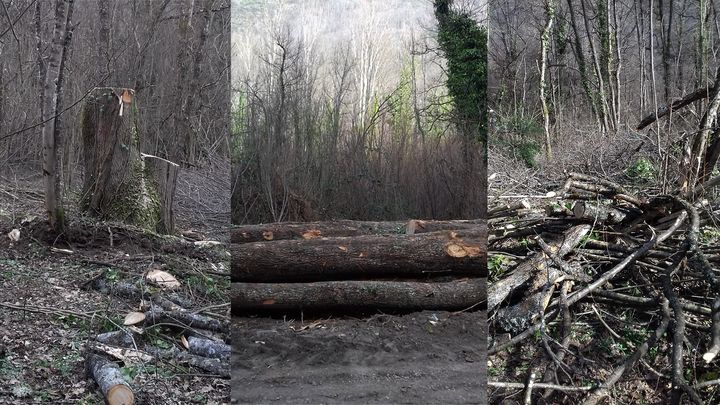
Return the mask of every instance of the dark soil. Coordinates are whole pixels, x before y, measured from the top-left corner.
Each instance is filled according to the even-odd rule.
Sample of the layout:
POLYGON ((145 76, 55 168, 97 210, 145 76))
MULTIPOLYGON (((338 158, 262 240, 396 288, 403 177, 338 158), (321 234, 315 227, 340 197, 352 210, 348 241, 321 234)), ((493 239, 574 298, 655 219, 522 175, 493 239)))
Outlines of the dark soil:
POLYGON ((234 318, 233 337, 234 346, 232 403, 327 404, 486 404, 486 323, 484 311, 456 313, 424 311, 405 315, 378 314, 368 318, 332 318, 317 320, 298 320, 262 318, 234 318))

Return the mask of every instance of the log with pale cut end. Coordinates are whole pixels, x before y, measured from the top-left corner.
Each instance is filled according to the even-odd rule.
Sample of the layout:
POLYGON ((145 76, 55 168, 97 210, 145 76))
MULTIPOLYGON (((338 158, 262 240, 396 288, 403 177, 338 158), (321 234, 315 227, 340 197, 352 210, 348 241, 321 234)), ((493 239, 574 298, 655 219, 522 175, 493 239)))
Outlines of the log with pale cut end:
POLYGON ((299 282, 393 277, 414 278, 443 275, 466 275, 480 277, 487 275, 486 259, 486 234, 484 226, 478 226, 475 230, 434 232, 415 235, 338 237, 303 240, 287 240, 270 243, 252 243, 231 245, 232 261, 232 282, 299 282))
POLYGON ((233 230, 231 236, 231 243, 244 243, 274 241, 293 239, 314 239, 324 237, 346 237, 366 235, 392 235, 420 233, 451 229, 465 229, 474 227, 481 224, 481 220, 454 221, 430 221, 418 220, 381 222, 342 220, 336 221, 312 222, 291 222, 240 226, 233 230))
POLYGON ((109 405, 130 405, 134 404, 134 394, 132 390, 124 379, 117 364, 100 355, 90 353, 86 360, 86 365, 88 372, 98 384, 109 405))
POLYGON ((447 282, 424 283, 420 282, 376 281, 339 281, 304 283, 232 283, 232 313, 244 313, 249 311, 278 310, 315 310, 322 311, 374 309, 397 310, 459 310, 474 306, 486 300, 486 278, 476 278, 447 282))
POLYGON ((509 204, 497 206, 492 209, 488 212, 488 218, 496 218, 505 216, 509 215, 514 212, 523 209, 531 209, 532 207, 530 203, 526 199, 522 199, 509 204))
POLYGON ((573 208, 573 213, 576 218, 595 221, 599 223, 604 223, 617 224, 622 222, 626 217, 625 213, 613 207, 587 201, 578 201, 573 208))

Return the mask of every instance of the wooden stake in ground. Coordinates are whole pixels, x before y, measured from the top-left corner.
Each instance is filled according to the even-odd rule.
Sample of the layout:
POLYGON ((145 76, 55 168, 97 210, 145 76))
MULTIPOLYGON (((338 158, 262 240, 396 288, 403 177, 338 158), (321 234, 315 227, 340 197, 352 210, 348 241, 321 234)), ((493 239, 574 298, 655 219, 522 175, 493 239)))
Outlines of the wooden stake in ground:
POLYGON ((87 359, 86 363, 87 371, 94 379, 98 384, 109 405, 134 405, 134 394, 132 390, 125 381, 117 364, 97 354, 90 354, 87 359))
POLYGON ((139 152, 140 139, 135 119, 133 104, 134 91, 129 88, 95 88, 89 95, 83 111, 82 131, 85 178, 81 199, 81 209, 105 220, 112 220, 134 225, 145 229, 167 233, 171 232, 173 227, 172 212, 172 197, 174 193, 177 171, 177 164, 155 156, 143 155, 139 152))
POLYGON ((419 310, 460 310, 482 303, 486 298, 485 290, 486 281, 483 277, 449 282, 433 283, 381 281, 342 281, 307 283, 232 283, 232 313, 241 313, 245 311, 270 310, 350 310, 366 309, 419 310))
POLYGON ((442 275, 466 275, 483 278, 487 273, 485 236, 485 226, 476 230, 456 231, 445 231, 413 235, 382 236, 368 235, 352 237, 321 238, 305 240, 291 240, 239 244, 231 246, 232 260, 232 281, 237 282, 280 282, 358 279, 377 277, 394 277, 417 278, 442 275))

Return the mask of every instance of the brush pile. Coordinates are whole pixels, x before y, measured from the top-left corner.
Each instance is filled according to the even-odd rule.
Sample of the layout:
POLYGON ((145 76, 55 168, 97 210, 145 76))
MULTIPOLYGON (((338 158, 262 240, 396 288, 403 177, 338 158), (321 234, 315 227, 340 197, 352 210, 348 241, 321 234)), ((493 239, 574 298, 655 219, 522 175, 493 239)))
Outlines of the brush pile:
POLYGON ((705 188, 671 195, 638 196, 615 182, 575 173, 569 176, 561 189, 535 198, 519 198, 490 210, 488 251, 489 395, 491 403, 509 400, 521 403, 599 403, 608 396, 634 403, 654 396, 662 402, 717 403, 720 397, 717 356, 720 351, 720 230, 720 206, 703 199, 704 191, 720 183, 718 177, 705 182, 705 188))

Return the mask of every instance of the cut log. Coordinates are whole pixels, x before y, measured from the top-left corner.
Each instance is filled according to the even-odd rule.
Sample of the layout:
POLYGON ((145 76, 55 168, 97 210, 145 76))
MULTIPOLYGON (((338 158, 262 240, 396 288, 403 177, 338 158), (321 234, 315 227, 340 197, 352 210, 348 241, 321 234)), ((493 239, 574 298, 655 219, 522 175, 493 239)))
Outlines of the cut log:
POLYGON ((231 243, 244 243, 273 241, 293 239, 313 239, 323 237, 346 237, 366 235, 392 235, 421 233, 434 231, 472 228, 482 223, 481 220, 455 221, 425 221, 419 220, 380 222, 341 220, 337 221, 315 222, 291 222, 240 226, 233 230, 231 237, 231 243))
POLYGON ((133 347, 135 343, 135 338, 132 333, 127 332, 122 330, 113 331, 102 333, 96 336, 96 341, 104 344, 117 346, 124 347, 133 347))
POLYGON ((87 356, 86 363, 87 370, 97 383, 107 401, 108 405, 130 405, 134 404, 134 393, 124 379, 117 364, 97 354, 92 353, 87 356))
POLYGON ((161 308, 156 306, 145 313, 146 317, 144 325, 152 325, 160 323, 172 323, 191 328, 200 329, 223 333, 229 331, 229 326, 227 322, 199 314, 193 313, 185 309, 172 311, 166 311, 161 308))
POLYGON ((306 283, 232 283, 232 313, 244 313, 249 311, 278 310, 348 310, 371 309, 414 310, 458 310, 467 308, 485 301, 486 297, 486 280, 482 278, 438 283, 382 281, 341 281, 306 283))
POLYGON ((573 213, 576 218, 595 221, 599 223, 603 223, 616 224, 620 223, 625 219, 626 215, 625 213, 615 208, 600 204, 583 201, 578 201, 573 208, 573 213))
POLYGON ((224 343, 208 339, 203 339, 192 336, 188 336, 187 340, 189 353, 210 358, 229 359, 231 352, 231 346, 224 343))
POLYGON ((339 237, 304 240, 287 240, 270 243, 256 243, 238 244, 231 246, 232 260, 232 282, 282 282, 336 280, 378 277, 394 277, 417 278, 433 275, 470 275, 478 277, 487 275, 486 259, 486 234, 484 225, 472 231, 445 231, 415 235, 381 236, 367 235, 355 237, 339 237))
POLYGON ((165 232, 173 227, 171 203, 174 191, 176 171, 166 166, 161 160, 155 159, 152 163, 146 164, 139 151, 140 140, 132 106, 134 91, 129 88, 95 88, 88 96, 83 110, 82 127, 84 182, 79 205, 83 211, 105 220, 117 221, 138 226, 147 230, 165 232))
POLYGON ((374 222, 343 220, 341 221, 317 222, 296 222, 250 225, 241 226, 233 230, 231 237, 231 243, 243 243, 298 239, 311 239, 320 237, 341 236, 375 235, 384 234, 404 234, 406 230, 406 223, 398 221, 392 222, 374 222))
POLYGON ((533 208, 527 199, 522 199, 509 204, 502 205, 495 207, 488 212, 488 218, 496 218, 506 216, 518 210, 523 209, 528 209, 533 208))
MULTIPOLYGON (((506 299, 514 289, 523 285, 538 271, 546 271, 548 267, 553 265, 552 259, 543 252, 538 252, 529 259, 518 265, 515 269, 511 271, 509 276, 494 283, 491 283, 488 287, 488 310, 492 309, 506 299)), ((551 250, 560 258, 566 255, 578 245, 591 228, 589 225, 578 225, 568 230, 561 239, 549 244, 551 250)))
POLYGON ((187 364, 201 369, 217 375, 223 378, 230 378, 230 366, 228 361, 216 358, 208 358, 191 354, 187 352, 179 350, 175 347, 168 349, 163 349, 150 345, 146 345, 145 350, 155 356, 167 360, 171 359, 183 364, 187 364))
POLYGON ((443 221, 431 220, 433 221, 425 220, 411 220, 407 222, 406 229, 406 234, 410 235, 448 230, 464 230, 471 231, 475 230, 479 227, 486 229, 487 220, 463 220, 443 221))

